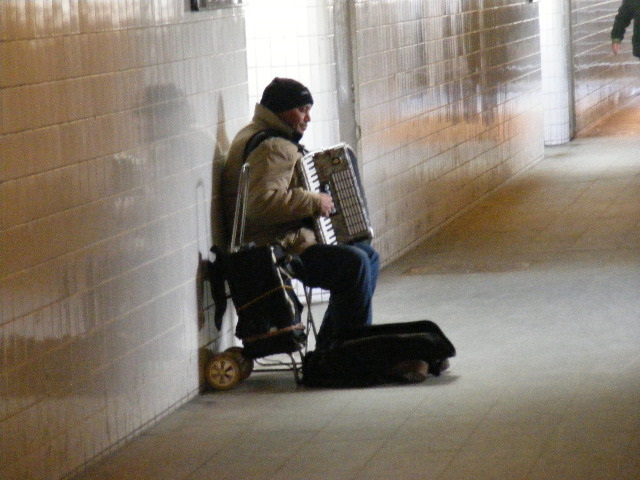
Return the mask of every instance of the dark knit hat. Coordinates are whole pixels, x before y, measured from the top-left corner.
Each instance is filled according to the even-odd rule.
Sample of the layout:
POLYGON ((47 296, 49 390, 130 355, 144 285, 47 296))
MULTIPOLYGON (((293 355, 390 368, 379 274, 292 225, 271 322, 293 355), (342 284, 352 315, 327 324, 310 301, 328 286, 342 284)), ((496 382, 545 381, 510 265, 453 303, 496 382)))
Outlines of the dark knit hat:
POLYGON ((275 77, 272 81, 264 90, 260 104, 275 113, 280 113, 295 108, 309 104, 313 105, 313 99, 309 90, 304 85, 297 81, 292 79, 275 77))

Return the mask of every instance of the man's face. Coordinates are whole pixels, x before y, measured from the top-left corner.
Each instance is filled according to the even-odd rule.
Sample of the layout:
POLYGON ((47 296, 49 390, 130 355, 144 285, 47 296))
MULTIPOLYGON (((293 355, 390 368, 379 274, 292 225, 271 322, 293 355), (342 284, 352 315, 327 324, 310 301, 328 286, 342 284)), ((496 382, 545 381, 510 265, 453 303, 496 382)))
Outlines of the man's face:
POLYGON ((279 113, 278 115, 286 124, 290 126, 299 133, 303 135, 308 125, 311 120, 310 113, 312 107, 311 103, 303 106, 295 108, 279 113))

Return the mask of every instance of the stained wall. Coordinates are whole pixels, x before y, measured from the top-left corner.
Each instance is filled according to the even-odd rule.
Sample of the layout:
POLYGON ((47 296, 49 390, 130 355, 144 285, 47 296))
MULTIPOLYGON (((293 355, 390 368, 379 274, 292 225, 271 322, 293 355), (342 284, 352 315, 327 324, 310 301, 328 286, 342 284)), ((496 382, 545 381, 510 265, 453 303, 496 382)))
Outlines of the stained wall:
POLYGON ((357 40, 356 76, 359 125, 361 134, 360 152, 364 162, 364 175, 374 224, 378 233, 377 246, 386 260, 393 259, 408 251, 446 221, 543 155, 539 25, 537 3, 510 0, 430 1, 411 0, 389 1, 355 1, 357 40))

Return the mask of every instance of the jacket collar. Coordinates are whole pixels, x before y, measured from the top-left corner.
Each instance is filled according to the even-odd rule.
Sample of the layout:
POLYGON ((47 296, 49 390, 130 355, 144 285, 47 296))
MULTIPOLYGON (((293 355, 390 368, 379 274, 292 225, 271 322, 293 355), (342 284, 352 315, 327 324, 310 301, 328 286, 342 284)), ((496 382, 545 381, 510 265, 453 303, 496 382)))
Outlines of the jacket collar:
POLYGON ((302 137, 300 133, 282 121, 277 115, 267 108, 258 103, 256 105, 253 120, 254 123, 264 129, 272 129, 282 133, 285 137, 297 145, 302 137))

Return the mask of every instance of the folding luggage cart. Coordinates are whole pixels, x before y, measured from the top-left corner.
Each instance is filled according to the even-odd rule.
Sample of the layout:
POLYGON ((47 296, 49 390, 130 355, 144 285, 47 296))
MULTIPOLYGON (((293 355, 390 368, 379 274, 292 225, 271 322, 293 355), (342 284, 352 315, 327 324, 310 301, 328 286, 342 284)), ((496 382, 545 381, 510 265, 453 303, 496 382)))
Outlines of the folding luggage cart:
MULTIPOLYGON (((287 371, 292 371, 296 383, 301 385, 302 381, 301 375, 302 361, 307 352, 308 345, 306 340, 297 351, 289 352, 271 353, 267 355, 255 358, 246 356, 244 347, 234 346, 228 348, 222 352, 214 354, 207 359, 204 366, 204 375, 207 385, 214 390, 222 391, 231 389, 246 379, 253 373, 287 371)), ((304 327, 306 337, 317 334, 310 307, 311 296, 309 287, 304 287, 308 312, 304 327)))
MULTIPOLYGON (((230 249, 226 251, 213 247, 220 268, 211 268, 210 281, 219 286, 222 278, 211 278, 223 274, 230 293, 225 292, 222 296, 226 307, 227 298, 232 298, 239 320, 234 334, 243 341, 243 347, 234 346, 212 356, 205 363, 204 376, 207 383, 213 390, 228 390, 247 378, 255 371, 269 371, 292 370, 297 383, 301 383, 300 371, 309 336, 317 334, 311 310, 311 289, 303 285, 307 309, 306 321, 302 321, 302 305, 293 289, 291 273, 286 268, 290 259, 278 245, 258 247, 244 244, 244 233, 250 168, 246 162, 241 171, 230 249)), ((220 293, 212 295, 220 300, 220 293)))

